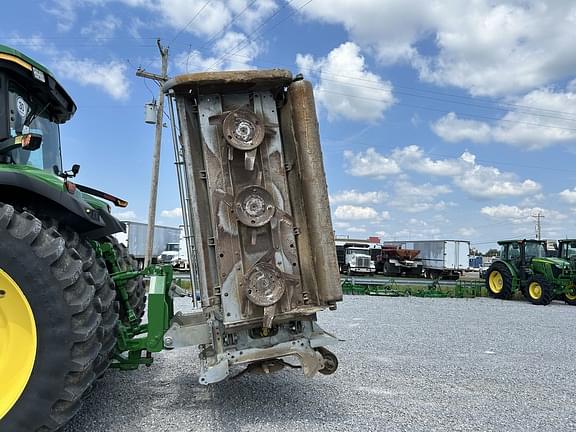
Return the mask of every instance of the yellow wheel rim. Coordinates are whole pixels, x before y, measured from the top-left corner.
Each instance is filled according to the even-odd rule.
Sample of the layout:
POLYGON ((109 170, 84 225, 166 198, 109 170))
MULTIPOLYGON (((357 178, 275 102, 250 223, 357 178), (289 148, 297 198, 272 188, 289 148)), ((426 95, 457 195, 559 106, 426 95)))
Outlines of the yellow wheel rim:
POLYGON ((489 285, 490 289, 493 293, 497 294, 501 292, 503 288, 503 278, 499 271, 493 271, 490 273, 489 280, 489 285))
POLYGON ((542 294, 542 289, 541 285, 537 282, 533 282, 529 284, 529 294, 531 298, 535 300, 539 300, 541 298, 542 294))
POLYGON ((37 344, 36 326, 32 310, 24 294, 17 284, 7 273, 0 269, 0 381, 2 389, 0 393, 0 419, 6 415, 20 397, 26 386, 31 375, 35 360, 37 344))
POLYGON ((573 291, 572 293, 565 293, 565 298, 570 301, 576 301, 576 292, 573 291))

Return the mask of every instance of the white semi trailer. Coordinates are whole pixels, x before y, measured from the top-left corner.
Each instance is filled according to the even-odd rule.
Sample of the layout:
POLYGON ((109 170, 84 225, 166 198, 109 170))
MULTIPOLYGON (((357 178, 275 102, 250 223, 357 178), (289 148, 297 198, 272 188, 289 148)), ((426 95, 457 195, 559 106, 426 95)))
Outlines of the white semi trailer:
MULTIPOLYGON (((143 267, 146 252, 147 230, 147 224, 145 223, 130 221, 122 221, 126 227, 126 233, 121 232, 114 235, 119 242, 128 248, 128 252, 135 258, 138 263, 139 267, 143 267)), ((152 251, 153 260, 157 260, 167 249, 177 249, 180 239, 180 228, 156 225, 154 229, 154 241, 152 251), (175 244, 175 246, 166 247, 171 244, 175 244)))
POLYGON ((455 240, 424 240, 420 241, 386 241, 385 244, 390 245, 398 245, 405 249, 413 249, 421 251, 418 256, 422 261, 424 275, 428 278, 437 278, 458 279, 469 267, 470 244, 469 241, 455 240))

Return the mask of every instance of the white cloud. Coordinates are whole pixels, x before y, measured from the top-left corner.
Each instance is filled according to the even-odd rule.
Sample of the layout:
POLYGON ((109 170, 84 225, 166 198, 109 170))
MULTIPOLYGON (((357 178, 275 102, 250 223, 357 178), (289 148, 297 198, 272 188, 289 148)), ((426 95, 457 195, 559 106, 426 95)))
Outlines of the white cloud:
POLYGON ((278 4, 272 0, 259 0, 255 3, 244 0, 233 0, 223 1, 214 0, 207 2, 184 0, 120 0, 125 3, 137 7, 143 7, 159 14, 164 24, 176 30, 190 33, 200 36, 213 36, 227 28, 232 24, 246 31, 252 31, 267 18, 278 8, 278 4), (243 13, 240 18, 234 19, 239 13, 243 13))
POLYGON ((336 229, 345 230, 351 227, 351 224, 348 222, 338 221, 334 221, 333 223, 333 227, 336 229))
POLYGON ((98 62, 89 58, 76 58, 69 54, 66 54, 52 64, 51 66, 60 76, 71 79, 83 85, 90 85, 99 87, 115 99, 120 100, 127 100, 130 92, 129 82, 126 75, 127 71, 126 64, 113 60, 106 62, 98 62))
POLYGON ((39 35, 33 35, 29 37, 22 37, 16 34, 11 38, 15 45, 21 44, 26 46, 31 51, 40 52, 49 57, 50 60, 47 66, 54 71, 60 76, 74 81, 82 85, 89 85, 98 87, 103 90, 116 100, 125 100, 129 98, 130 94, 130 86, 127 74, 127 65, 117 60, 112 60, 101 62, 91 58, 76 58, 69 52, 57 50, 54 46, 39 35))
POLYGON ((457 233, 463 237, 468 238, 472 237, 478 234, 478 232, 475 228, 469 227, 462 227, 457 230, 457 233))
POLYGON ((348 232, 355 233, 363 233, 367 232, 366 228, 354 226, 347 229, 348 232))
POLYGON ((182 218, 182 209, 179 207, 169 210, 162 210, 161 213, 161 217, 172 218, 182 218))
POLYGON ((148 27, 149 25, 139 17, 132 17, 130 23, 126 28, 126 31, 133 37, 137 39, 141 38, 140 30, 144 28, 144 29, 148 27))
POLYGON ((349 205, 341 205, 343 206, 338 206, 334 212, 335 219, 346 220, 363 220, 374 219, 378 218, 378 212, 374 208, 370 207, 357 206, 349 205))
POLYGON ((131 210, 124 210, 126 211, 113 212, 113 216, 120 220, 131 221, 138 221, 138 218, 135 212, 131 210))
POLYGON ((252 31, 259 25, 261 21, 269 16, 277 10, 279 6, 274 0, 259 0, 254 3, 252 1, 244 0, 229 0, 227 6, 233 11, 234 15, 242 14, 240 18, 235 21, 235 24, 246 31, 252 31))
POLYGON ((451 85, 466 89, 474 95, 500 95, 528 91, 572 75, 576 67, 576 56, 568 54, 573 51, 573 42, 576 38, 576 6, 574 2, 514 1, 496 3, 490 0, 476 0, 472 2, 449 0, 438 2, 423 0, 352 1, 346 0, 315 0, 300 12, 307 17, 324 22, 340 24, 346 29, 352 40, 364 49, 371 49, 383 63, 410 62, 418 71, 422 80, 442 85, 451 85), (433 44, 431 56, 418 50, 424 40, 433 44))
POLYGON ((251 40, 243 33, 231 32, 227 32, 224 36, 217 40, 211 49, 212 55, 206 56, 197 50, 181 53, 176 56, 174 62, 176 67, 182 72, 191 72, 199 70, 243 70, 256 68, 250 63, 261 53, 261 48, 256 42, 251 40))
POLYGON ((384 202, 388 197, 388 193, 381 191, 373 191, 361 192, 353 189, 351 190, 347 190, 341 191, 335 194, 330 196, 330 202, 333 204, 341 203, 360 204, 375 204, 384 202))
POLYGON ((390 205, 408 213, 417 213, 430 210, 443 210, 447 205, 443 200, 437 201, 437 197, 441 195, 450 193, 451 189, 444 185, 435 185, 428 183, 416 185, 404 179, 400 179, 394 183, 393 189, 396 195, 390 201, 390 205))
POLYGON ((576 187, 571 190, 572 189, 566 189, 560 192, 559 194, 561 199, 566 202, 570 204, 576 204, 576 187))
POLYGON ((469 120, 457 118, 456 114, 452 112, 436 121, 432 126, 432 129, 435 133, 446 141, 451 142, 469 141, 477 143, 481 143, 489 141, 491 138, 491 129, 489 125, 483 122, 473 120, 469 120))
POLYGON ((519 98, 510 99, 516 104, 511 110, 498 120, 491 123, 458 118, 455 113, 449 113, 432 124, 432 130, 439 136, 449 142, 469 141, 481 143, 491 141, 504 143, 530 149, 540 149, 557 144, 576 142, 576 128, 574 122, 576 118, 576 92, 569 85, 565 91, 560 91, 549 88, 535 90, 519 98))
POLYGON ((548 220, 562 220, 567 218, 566 215, 555 210, 545 209, 538 207, 520 207, 512 205, 501 204, 494 206, 486 206, 481 209, 481 213, 486 215, 494 219, 504 219, 516 223, 523 223, 525 222, 535 215, 539 213, 543 214, 548 220))
POLYGON ((80 33, 84 36, 88 36, 94 41, 98 43, 103 43, 108 42, 110 38, 114 35, 117 29, 121 27, 122 21, 114 15, 108 15, 102 19, 93 21, 88 25, 82 28, 80 33))
POLYGON ((505 197, 521 196, 539 192, 541 188, 540 184, 530 179, 518 181, 516 175, 512 173, 500 171, 498 168, 480 165, 473 161, 469 163, 469 170, 461 175, 453 177, 454 183, 461 189, 473 197, 480 198, 491 199, 505 197))
POLYGON ((423 149, 415 145, 410 145, 402 148, 397 148, 392 151, 391 156, 392 160, 396 161, 398 165, 403 167, 404 169, 437 176, 451 176, 463 173, 462 161, 459 159, 444 159, 434 160, 426 156, 423 149))
POLYGON ((359 46, 351 42, 346 42, 331 51, 327 57, 315 60, 311 55, 297 54, 296 61, 299 68, 304 74, 318 77, 319 81, 315 88, 315 96, 318 102, 326 111, 330 119, 344 118, 359 121, 375 121, 381 119, 384 113, 395 101, 392 92, 392 84, 366 69, 365 58, 361 55, 359 46), (364 82, 364 86, 359 86, 359 82, 364 82))
POLYGON ((55 16, 57 20, 57 29, 60 31, 67 31, 71 29, 76 19, 76 10, 75 5, 73 0, 52 0, 52 2, 47 4, 42 5, 43 10, 49 14, 55 16))
POLYGON ((362 176, 378 178, 384 178, 388 176, 400 173, 401 171, 400 167, 397 162, 380 154, 373 148, 370 148, 363 152, 354 153, 354 152, 347 150, 343 154, 348 173, 354 176, 362 176))
MULTIPOLYGON (((532 179, 519 180, 515 174, 510 172, 504 172, 495 167, 478 164, 475 155, 467 151, 458 158, 434 159, 426 155, 420 147, 413 145, 402 148, 395 148, 388 157, 371 148, 364 152, 355 153, 351 151, 344 152, 345 163, 347 170, 351 175, 378 178, 383 178, 387 175, 401 173, 400 166, 406 171, 411 171, 435 176, 451 178, 454 185, 472 197, 484 199, 520 196, 537 193, 541 190, 541 185, 532 179), (379 166, 393 167, 393 170, 380 170, 379 166)), ((430 202, 414 200, 412 204, 405 208, 411 207, 415 211, 423 211, 429 209, 430 202)), ((397 197, 402 198, 399 192, 397 197)))

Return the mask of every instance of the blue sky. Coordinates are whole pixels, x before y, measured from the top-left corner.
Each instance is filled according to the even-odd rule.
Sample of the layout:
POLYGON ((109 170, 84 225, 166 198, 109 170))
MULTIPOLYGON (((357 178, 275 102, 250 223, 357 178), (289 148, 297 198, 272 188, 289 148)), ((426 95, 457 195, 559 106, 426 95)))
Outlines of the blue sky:
MULTIPOLYGON (((9 2, 5 9, 0 42, 22 51, 49 67, 78 103, 78 115, 61 129, 65 165, 82 164, 78 181, 129 199, 129 210, 115 212, 119 217, 146 220, 154 127, 143 122, 143 106, 158 94, 156 84, 134 76, 138 65, 152 72, 159 72, 159 56, 155 41, 159 37, 170 49, 169 75, 204 70, 280 67, 303 73, 315 86, 328 183, 336 233, 357 238, 379 235, 383 239, 418 239, 451 238, 466 239, 484 251, 500 238, 534 237, 535 213, 542 212, 544 238, 576 237, 576 170, 574 166, 576 143, 576 6, 573 1, 523 1, 323 0, 156 0, 44 0, 9 2)), ((169 128, 164 133, 157 222, 169 225, 179 225, 179 206, 169 128)))

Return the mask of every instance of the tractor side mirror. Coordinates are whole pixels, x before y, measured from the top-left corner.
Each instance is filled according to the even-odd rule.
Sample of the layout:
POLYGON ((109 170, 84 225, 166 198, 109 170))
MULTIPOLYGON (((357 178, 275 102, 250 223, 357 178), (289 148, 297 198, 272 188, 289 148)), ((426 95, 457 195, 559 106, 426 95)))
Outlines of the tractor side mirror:
POLYGON ((54 174, 65 179, 66 180, 69 178, 73 178, 79 173, 80 169, 80 165, 78 164, 73 164, 72 168, 70 170, 64 171, 60 171, 59 167, 56 165, 53 166, 53 170, 54 174))
POLYGON ((23 150, 29 151, 33 151, 39 149, 42 143, 42 134, 34 133, 28 133, 24 135, 17 135, 16 137, 10 138, 0 142, 0 154, 7 153, 15 149, 21 148, 23 150))

